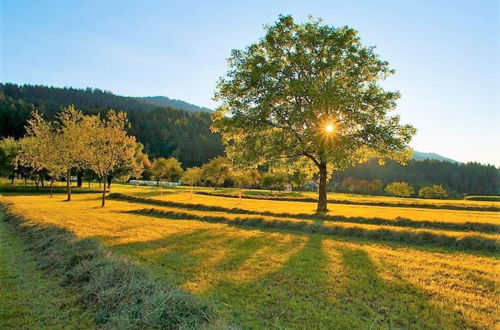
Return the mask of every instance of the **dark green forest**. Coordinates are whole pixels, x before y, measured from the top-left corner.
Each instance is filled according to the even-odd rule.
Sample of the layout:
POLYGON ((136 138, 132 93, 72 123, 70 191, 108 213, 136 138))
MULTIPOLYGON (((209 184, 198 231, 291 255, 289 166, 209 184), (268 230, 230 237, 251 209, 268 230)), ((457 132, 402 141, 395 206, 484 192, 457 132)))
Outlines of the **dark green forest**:
POLYGON ((444 161, 425 159, 427 160, 411 160, 405 167, 392 160, 386 160, 385 165, 381 166, 376 159, 347 170, 335 176, 335 181, 341 182, 346 178, 352 177, 361 180, 382 180, 384 184, 396 181, 404 181, 412 185, 417 191, 424 186, 434 184, 439 184, 444 186, 448 191, 460 194, 495 195, 500 193, 500 170, 494 166, 490 165, 483 165, 475 162, 465 163, 457 163, 444 161))
POLYGON ((173 107, 156 105, 139 98, 118 96, 110 92, 91 88, 84 89, 48 87, 44 86, 24 85, 20 86, 13 84, 0 84, 0 136, 5 137, 9 136, 17 138, 21 137, 26 133, 24 128, 32 110, 36 109, 48 119, 52 119, 61 107, 74 104, 76 108, 88 114, 105 113, 109 108, 126 112, 131 123, 130 134, 134 135, 145 147, 145 151, 149 154, 150 158, 174 156, 180 160, 184 167, 199 166, 223 152, 220 136, 210 132, 209 127, 211 122, 210 113, 186 111, 173 107))
MULTIPOLYGON (((131 124, 130 133, 143 143, 150 159, 173 156, 180 160, 184 167, 200 166, 212 158, 223 153, 223 147, 219 136, 210 132, 209 127, 211 123, 210 113, 203 111, 187 111, 169 106, 160 106, 140 98, 119 96, 107 91, 90 88, 85 89, 63 88, 5 83, 0 85, 0 137, 22 137, 25 133, 25 126, 32 110, 36 109, 48 119, 52 119, 61 107, 71 104, 86 113, 104 113, 110 108, 127 112, 131 124)), ((447 161, 427 160, 411 160, 406 167, 389 160, 384 166, 380 165, 374 160, 339 173, 335 173, 334 180, 341 183, 343 179, 350 177, 362 180, 382 180, 384 185, 396 181, 405 181, 417 188, 432 184, 441 184, 450 191, 459 194, 470 194, 487 195, 500 193, 500 170, 493 166, 476 163, 461 164, 447 161)))

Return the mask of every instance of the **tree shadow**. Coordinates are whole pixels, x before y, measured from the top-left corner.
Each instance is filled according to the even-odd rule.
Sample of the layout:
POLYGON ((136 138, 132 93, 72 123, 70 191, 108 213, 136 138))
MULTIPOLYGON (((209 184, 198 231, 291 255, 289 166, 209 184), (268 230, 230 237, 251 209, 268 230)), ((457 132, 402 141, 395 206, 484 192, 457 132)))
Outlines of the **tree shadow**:
MULTIPOLYGON (((201 229, 186 233, 169 235, 160 239, 146 241, 117 244, 112 243, 112 238, 104 239, 109 249, 115 253, 133 258, 136 262, 151 269, 155 277, 168 281, 196 293, 203 293, 213 288, 219 281, 224 281, 261 251, 265 250, 268 246, 280 244, 275 239, 269 238, 270 234, 254 233, 249 237, 230 235, 216 228, 212 229, 201 229)), ((294 251, 282 244, 288 251, 294 251)), ((258 276, 257 272, 249 277, 258 276)))
POLYGON ((452 307, 446 308, 435 306, 429 302, 424 291, 401 279, 388 281, 380 277, 375 266, 366 253, 360 249, 339 248, 328 254, 323 245, 324 236, 311 235, 301 250, 293 255, 276 271, 253 281, 240 281, 236 280, 221 282, 203 296, 220 301, 220 313, 243 328, 305 328, 309 329, 372 328, 428 328, 432 329, 453 328, 461 328, 469 326, 452 307))

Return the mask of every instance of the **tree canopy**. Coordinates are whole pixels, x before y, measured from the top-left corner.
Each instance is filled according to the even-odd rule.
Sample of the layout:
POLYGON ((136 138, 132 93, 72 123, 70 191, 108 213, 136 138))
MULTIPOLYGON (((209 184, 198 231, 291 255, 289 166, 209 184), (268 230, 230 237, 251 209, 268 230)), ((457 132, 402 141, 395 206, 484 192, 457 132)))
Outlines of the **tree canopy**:
POLYGON ((233 50, 229 59, 229 71, 219 81, 215 98, 223 103, 213 116, 213 131, 221 133, 228 157, 240 166, 254 166, 267 163, 276 166, 287 167, 305 157, 315 166, 320 177, 318 211, 326 211, 326 184, 328 171, 339 170, 374 157, 386 157, 404 161, 411 155, 408 144, 416 130, 410 125, 401 125, 398 115, 389 115, 394 108, 400 93, 384 90, 378 83, 393 72, 386 61, 381 60, 372 47, 363 46, 355 30, 345 26, 338 28, 322 24, 319 20, 310 19, 306 24, 296 24, 291 16, 281 16, 274 25, 266 26, 266 36, 242 50, 233 50))

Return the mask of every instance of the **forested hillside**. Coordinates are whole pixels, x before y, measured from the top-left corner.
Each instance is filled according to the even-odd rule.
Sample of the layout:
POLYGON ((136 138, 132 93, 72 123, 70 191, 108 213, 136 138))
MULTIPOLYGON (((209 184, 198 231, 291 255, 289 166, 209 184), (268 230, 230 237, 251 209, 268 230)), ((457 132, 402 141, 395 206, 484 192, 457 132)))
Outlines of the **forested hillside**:
POLYGON ((183 110, 192 111, 197 111, 212 112, 212 110, 208 108, 195 105, 181 100, 175 99, 171 99, 167 97, 163 96, 150 96, 148 97, 139 98, 149 103, 161 106, 169 106, 178 108, 183 110))
POLYGON ((202 165, 210 159, 222 153, 223 147, 219 136, 210 132, 209 127, 211 121, 209 112, 190 112, 171 107, 154 105, 138 98, 118 96, 106 91, 94 89, 57 88, 53 87, 26 85, 20 86, 13 84, 0 84, 0 137, 11 136, 17 138, 23 136, 25 132, 24 128, 32 110, 36 109, 48 119, 52 119, 62 106, 74 104, 76 108, 86 113, 103 113, 111 108, 127 112, 131 125, 130 133, 136 136, 141 143, 145 144, 145 151, 149 154, 150 158, 174 156, 180 160, 185 167, 202 165))
POLYGON ((491 165, 484 165, 473 162, 460 164, 446 161, 431 160, 427 159, 422 161, 414 160, 410 160, 407 166, 403 166, 394 161, 389 160, 382 166, 375 160, 357 166, 341 173, 336 176, 336 181, 341 181, 346 178, 351 177, 362 180, 382 180, 385 184, 396 181, 404 181, 414 186, 417 190, 423 186, 433 184, 440 184, 455 192, 462 194, 478 194, 483 195, 496 194, 500 194, 500 170, 491 165))

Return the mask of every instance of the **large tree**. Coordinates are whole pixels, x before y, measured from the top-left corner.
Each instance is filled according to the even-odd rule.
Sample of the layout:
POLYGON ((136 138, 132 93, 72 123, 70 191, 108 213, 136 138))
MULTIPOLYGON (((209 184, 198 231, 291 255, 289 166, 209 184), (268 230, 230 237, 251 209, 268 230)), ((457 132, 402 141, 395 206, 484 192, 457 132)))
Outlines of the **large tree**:
POLYGON ((296 24, 291 16, 281 16, 274 25, 266 27, 267 34, 257 42, 242 50, 233 50, 228 62, 229 69, 225 77, 219 80, 215 99, 223 103, 213 116, 213 130, 222 134, 227 154, 232 161, 241 166, 265 164, 290 167, 301 158, 308 159, 319 174, 319 194, 317 211, 327 211, 326 183, 330 171, 343 169, 350 165, 375 157, 387 157, 403 161, 410 156, 408 144, 415 130, 412 126, 400 124, 399 116, 389 114, 395 107, 399 92, 385 91, 378 83, 393 72, 386 61, 381 60, 371 47, 362 46, 356 31, 348 27, 335 28, 313 19, 304 24, 296 24))

